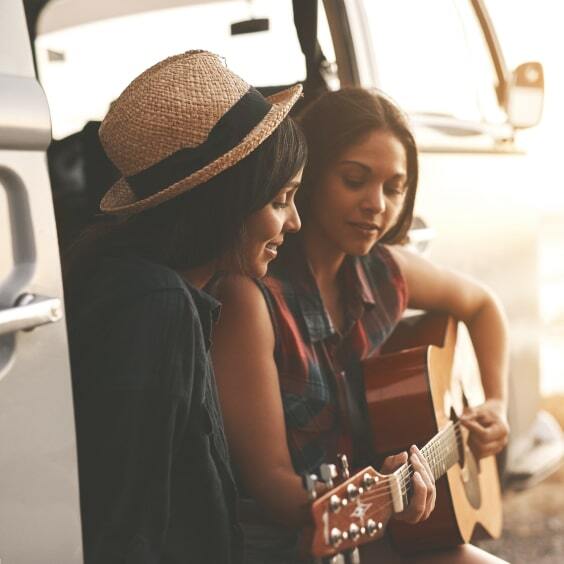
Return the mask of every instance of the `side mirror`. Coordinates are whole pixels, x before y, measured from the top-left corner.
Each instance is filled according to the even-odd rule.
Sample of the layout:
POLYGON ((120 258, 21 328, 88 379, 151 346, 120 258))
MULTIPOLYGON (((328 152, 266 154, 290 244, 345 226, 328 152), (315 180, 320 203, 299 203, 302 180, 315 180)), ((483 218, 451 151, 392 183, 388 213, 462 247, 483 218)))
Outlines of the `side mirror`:
POLYGON ((507 110, 509 121, 516 129, 523 129, 532 127, 538 124, 542 116, 544 100, 544 74, 542 64, 538 62, 527 62, 520 65, 513 71, 511 80, 508 91, 507 106, 507 110))

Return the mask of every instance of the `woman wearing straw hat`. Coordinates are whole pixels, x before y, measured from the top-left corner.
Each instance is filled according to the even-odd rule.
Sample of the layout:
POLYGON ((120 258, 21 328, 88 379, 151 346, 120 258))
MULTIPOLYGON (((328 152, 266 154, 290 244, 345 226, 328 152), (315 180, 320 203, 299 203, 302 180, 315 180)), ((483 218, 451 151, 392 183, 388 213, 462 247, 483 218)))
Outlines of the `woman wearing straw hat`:
POLYGON ((226 68, 219 57, 207 52, 193 51, 161 61, 135 79, 113 104, 100 128, 100 142, 121 176, 100 202, 107 218, 84 233, 68 252, 65 265, 68 321, 75 398, 85 561, 89 563, 228 563, 241 561, 241 540, 235 514, 236 498, 209 356, 211 330, 220 305, 201 289, 218 271, 234 271, 262 277, 287 232, 300 229, 293 200, 305 160, 305 141, 287 114, 302 92, 298 85, 267 99, 226 68))

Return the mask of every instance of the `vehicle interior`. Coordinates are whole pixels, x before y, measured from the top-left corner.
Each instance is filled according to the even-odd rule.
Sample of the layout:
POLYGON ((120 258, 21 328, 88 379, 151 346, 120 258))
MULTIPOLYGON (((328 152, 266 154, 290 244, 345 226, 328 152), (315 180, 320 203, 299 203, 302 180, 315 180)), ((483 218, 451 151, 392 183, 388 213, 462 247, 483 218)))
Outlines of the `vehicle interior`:
MULTIPOLYGON (((57 75, 57 63, 71 59, 73 53, 62 49, 56 50, 49 45, 49 37, 64 34, 69 35, 68 44, 77 51, 85 47, 79 43, 72 45, 72 27, 81 23, 83 28, 126 19, 130 27, 135 26, 148 11, 161 12, 183 17, 182 9, 205 10, 201 17, 217 17, 218 11, 231 7, 231 12, 224 21, 227 32, 221 40, 239 42, 245 50, 255 42, 272 49, 272 58, 276 59, 275 49, 284 54, 284 44, 279 41, 281 34, 292 34, 293 45, 290 64, 295 63, 296 71, 276 73, 276 65, 266 80, 259 80, 265 74, 258 75, 253 84, 266 96, 300 81, 304 87, 304 96, 292 111, 298 112, 310 101, 328 89, 331 82, 336 83, 336 64, 326 58, 318 38, 318 0, 285 0, 283 9, 272 16, 284 20, 283 27, 274 18, 254 17, 251 2, 182 2, 172 0, 165 3, 153 1, 136 2, 134 7, 103 2, 91 11, 86 5, 81 9, 72 11, 83 15, 83 21, 70 21, 65 12, 66 1, 25 0, 24 4, 37 74, 45 89, 49 88, 52 67, 57 75), (279 42, 266 44, 264 37, 270 29, 279 42), (277 78, 285 75, 291 80, 278 82, 277 78), (139 18, 130 14, 136 10, 140 12, 139 18), (120 18, 120 13, 128 13, 127 18, 120 18), (248 19, 241 19, 239 14, 248 15, 248 19)), ((101 197, 115 179, 117 172, 102 150, 97 133, 104 112, 94 110, 77 121, 73 132, 68 130, 61 132, 53 122, 53 140, 47 152, 49 172, 53 194, 60 246, 64 248, 88 222, 95 221, 101 197)), ((199 45, 197 39, 172 46, 154 56, 155 60, 199 45)), ((106 51, 98 53, 98 67, 92 73, 100 72, 106 62, 104 58, 116 52, 106 51)), ((146 59, 151 61, 151 57, 142 58, 139 71, 148 66, 146 59)), ((126 83, 135 75, 126 61, 122 61, 131 76, 126 83)), ((163 26, 170 24, 170 17, 163 20, 163 26)), ((71 64, 67 75, 71 75, 74 69, 71 64)), ((224 52, 217 40, 218 52, 224 52)))

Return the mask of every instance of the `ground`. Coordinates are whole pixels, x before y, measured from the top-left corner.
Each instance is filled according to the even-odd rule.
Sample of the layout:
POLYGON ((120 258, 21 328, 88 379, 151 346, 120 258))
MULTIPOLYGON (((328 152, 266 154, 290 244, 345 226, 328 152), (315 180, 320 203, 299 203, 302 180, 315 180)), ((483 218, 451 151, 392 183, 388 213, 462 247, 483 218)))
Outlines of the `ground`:
MULTIPOLYGON (((505 492, 504 497, 504 532, 499 540, 481 542, 480 546, 513 564, 564 564, 564 467, 561 467, 558 471, 533 488, 520 492, 505 492)), ((564 396, 552 396, 544 400, 543 408, 552 413, 564 429, 564 396)))

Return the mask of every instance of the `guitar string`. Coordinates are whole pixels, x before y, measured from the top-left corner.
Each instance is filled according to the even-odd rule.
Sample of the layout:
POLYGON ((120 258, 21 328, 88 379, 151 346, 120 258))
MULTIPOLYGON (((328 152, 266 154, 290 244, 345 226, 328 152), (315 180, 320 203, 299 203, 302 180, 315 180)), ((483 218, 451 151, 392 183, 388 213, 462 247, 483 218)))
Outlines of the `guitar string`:
MULTIPOLYGON (((438 437, 438 445, 433 445, 430 451, 430 458, 435 458, 432 463, 435 463, 437 455, 442 457, 453 450, 449 448, 445 449, 441 442, 445 436, 438 437)), ((403 479, 401 489, 402 495, 406 495, 408 484, 405 480, 411 479, 415 471, 412 465, 410 463, 401 471, 403 479), (402 473, 407 471, 407 477, 402 473)), ((461 423, 458 421, 452 425, 446 428, 442 431, 453 429, 455 436, 458 440, 461 436, 461 423)))
MULTIPOLYGON (((368 501, 372 501, 379 498, 385 497, 389 497, 391 490, 389 483, 393 478, 387 477, 381 479, 370 493, 364 493, 361 499, 368 501)), ((437 442, 431 445, 433 453, 429 453, 435 456, 444 449, 441 441, 445 438, 447 431, 452 430, 454 436, 460 437, 460 423, 457 422, 452 425, 450 425, 438 433, 435 438, 437 442)), ((405 481, 413 476, 413 466, 409 463, 401 472, 401 484, 400 491, 402 495, 407 495, 407 489, 408 485, 405 481), (407 472, 407 479, 404 473, 407 472)), ((392 500, 383 505, 378 509, 385 509, 394 504, 392 500)))
MULTIPOLYGON (((413 475, 415 470, 411 464, 409 464, 400 471, 401 480, 400 485, 400 491, 403 497, 407 495, 410 483, 409 481, 413 475)), ((383 497, 388 496, 391 490, 391 486, 387 486, 388 492, 374 492, 364 497, 369 500, 383 497)), ((447 470, 446 466, 453 466, 447 462, 442 466, 447 470)), ((442 471, 441 475, 446 472, 442 471)), ((432 465, 435 466, 435 463, 432 465)))
MULTIPOLYGON (((453 430, 453 435, 459 438, 461 434, 460 426, 460 422, 458 421, 451 425, 445 428, 436 435, 435 439, 436 443, 431 445, 430 451, 427 457, 430 464, 436 463, 434 459, 438 455, 444 456, 444 454, 448 454, 450 449, 446 450, 441 442, 444 438, 449 430, 453 430)), ((363 493, 363 499, 370 500, 382 497, 387 497, 393 488, 389 484, 394 478, 387 476, 384 478, 380 479, 378 483, 372 488, 370 493, 363 493), (383 492, 380 490, 387 490, 383 492)), ((412 477, 415 471, 413 465, 408 463, 400 472, 402 480, 400 490, 402 495, 406 495, 408 484, 405 482, 412 477)))

